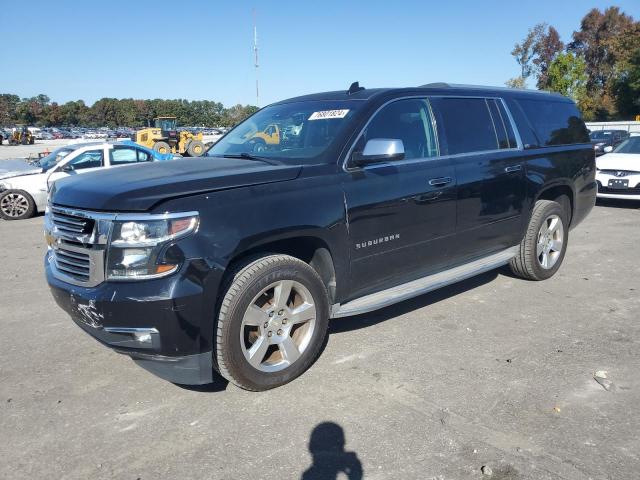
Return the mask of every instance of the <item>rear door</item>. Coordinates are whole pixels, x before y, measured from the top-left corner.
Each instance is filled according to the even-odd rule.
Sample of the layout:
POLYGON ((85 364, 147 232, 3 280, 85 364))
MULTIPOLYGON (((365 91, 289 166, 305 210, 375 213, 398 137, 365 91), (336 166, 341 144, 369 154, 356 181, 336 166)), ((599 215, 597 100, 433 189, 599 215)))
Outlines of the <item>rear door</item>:
POLYGON ((352 152, 361 152, 369 139, 402 139, 406 158, 398 161, 368 165, 359 169, 347 164, 347 176, 343 185, 346 203, 351 255, 351 291, 354 296, 389 287, 442 268, 448 264, 449 244, 455 230, 455 203, 456 199, 455 170, 450 160, 440 158, 433 120, 428 102, 425 98, 409 98, 394 101, 381 108, 372 118, 356 142, 352 152))
POLYGON ((519 243, 521 234, 523 205, 525 198, 525 186, 524 165, 521 148, 509 116, 501 99, 473 97, 438 97, 431 100, 437 123, 441 147, 454 163, 458 184, 456 209, 457 213, 456 238, 452 253, 453 260, 457 263, 505 249, 519 243))

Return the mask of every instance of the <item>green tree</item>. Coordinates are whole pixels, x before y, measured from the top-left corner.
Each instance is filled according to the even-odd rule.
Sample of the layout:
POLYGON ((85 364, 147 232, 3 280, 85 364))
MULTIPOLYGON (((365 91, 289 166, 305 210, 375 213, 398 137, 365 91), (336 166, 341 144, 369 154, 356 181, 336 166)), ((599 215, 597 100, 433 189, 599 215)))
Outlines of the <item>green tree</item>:
POLYGON ((570 52, 558 54, 549 66, 547 73, 547 86, 550 90, 571 98, 578 103, 584 102, 586 95, 586 86, 588 79, 586 72, 586 64, 584 60, 570 52))
POLYGON ((624 68, 616 82, 614 89, 616 96, 616 107, 621 117, 628 119, 634 119, 636 115, 640 115, 640 48, 637 48, 631 55, 629 59, 625 64, 624 68))

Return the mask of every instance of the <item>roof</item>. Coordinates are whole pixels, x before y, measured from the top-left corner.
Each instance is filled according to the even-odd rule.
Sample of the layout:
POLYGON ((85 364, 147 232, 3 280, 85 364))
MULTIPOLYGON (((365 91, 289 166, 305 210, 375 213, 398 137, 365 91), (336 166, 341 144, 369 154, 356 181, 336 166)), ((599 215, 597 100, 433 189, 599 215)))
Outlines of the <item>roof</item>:
POLYGON ((467 94, 480 93, 484 95, 492 93, 501 96, 551 96, 558 100, 570 100, 563 96, 557 93, 537 90, 519 89, 504 87, 500 87, 454 84, 441 82, 422 85, 417 87, 395 88, 381 88, 363 89, 354 93, 349 94, 347 89, 343 90, 317 93, 292 98, 277 102, 274 104, 281 104, 302 101, 321 101, 358 100, 365 101, 379 96, 388 95, 431 94, 449 94, 454 92, 467 94))

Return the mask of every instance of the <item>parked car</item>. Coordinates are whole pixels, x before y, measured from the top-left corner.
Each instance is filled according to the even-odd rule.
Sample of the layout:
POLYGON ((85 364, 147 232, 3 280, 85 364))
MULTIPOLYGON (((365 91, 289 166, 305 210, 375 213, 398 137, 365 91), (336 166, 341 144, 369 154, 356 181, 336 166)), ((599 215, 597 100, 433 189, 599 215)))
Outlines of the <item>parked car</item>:
POLYGON ((330 318, 366 313, 509 263, 516 276, 532 280, 549 279, 562 266, 570 231, 584 219, 596 202, 595 155, 576 104, 560 95, 533 91, 450 86, 445 84, 403 89, 362 89, 355 83, 349 90, 298 97, 265 107, 233 129, 207 152, 208 157, 159 163, 56 181, 44 225, 49 247, 45 261, 46 277, 55 300, 85 332, 163 378, 181 384, 211 383, 215 370, 229 380, 248 390, 265 390, 289 382, 307 370, 322 350, 330 318), (270 145, 255 154, 251 136, 277 121, 283 129, 303 119, 297 139, 270 145))
POLYGON ((613 149, 629 137, 629 133, 624 130, 599 130, 590 132, 590 140, 593 146, 596 155, 603 155, 610 146, 613 149))
POLYGON ((602 156, 597 159, 597 170, 596 177, 598 188, 597 196, 601 198, 613 198, 629 200, 640 200, 640 136, 632 136, 616 147, 612 152, 602 156))
POLYGON ((162 154, 128 141, 114 143, 86 143, 71 144, 56 150, 39 160, 31 160, 22 159, 0 161, 0 218, 7 220, 17 220, 31 217, 37 212, 45 211, 48 190, 54 182, 62 178, 115 166, 158 160, 168 160, 176 157, 171 154, 162 154))

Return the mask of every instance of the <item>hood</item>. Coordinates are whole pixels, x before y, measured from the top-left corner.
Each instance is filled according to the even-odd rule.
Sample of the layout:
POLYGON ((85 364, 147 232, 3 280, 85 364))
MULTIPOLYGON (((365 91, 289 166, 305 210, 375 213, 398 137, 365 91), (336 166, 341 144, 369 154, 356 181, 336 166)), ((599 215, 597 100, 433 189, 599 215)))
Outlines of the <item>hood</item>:
POLYGON ((74 175, 56 181, 51 194, 52 202, 57 205, 89 210, 108 211, 145 211, 150 209, 156 204, 167 199, 216 191, 226 189, 295 179, 301 171, 301 166, 281 165, 273 165, 260 161, 240 159, 214 158, 204 158, 179 159, 167 162, 155 162, 105 169, 78 175, 74 175))
POLYGON ((598 169, 603 170, 621 170, 640 171, 640 154, 609 153, 597 158, 596 163, 598 169))
POLYGON ((42 173, 42 168, 29 163, 24 159, 9 159, 7 160, 0 160, 0 180, 17 176, 29 174, 42 173))

